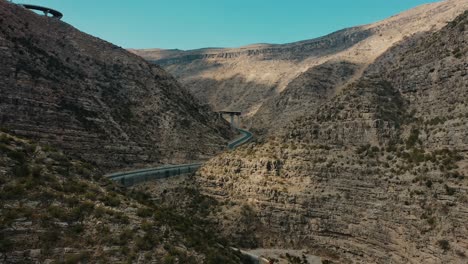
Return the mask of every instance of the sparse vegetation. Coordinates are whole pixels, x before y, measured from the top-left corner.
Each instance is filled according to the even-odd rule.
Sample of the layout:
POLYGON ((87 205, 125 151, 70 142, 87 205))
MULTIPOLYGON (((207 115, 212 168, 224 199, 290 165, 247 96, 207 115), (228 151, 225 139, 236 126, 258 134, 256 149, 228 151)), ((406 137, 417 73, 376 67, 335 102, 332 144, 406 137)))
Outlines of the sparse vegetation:
POLYGON ((445 251, 448 251, 450 248, 450 244, 448 240, 442 239, 443 240, 438 240, 437 243, 440 248, 445 251))
MULTIPOLYGON (((173 243, 183 245, 185 250, 174 250, 167 253, 168 259, 173 259, 178 263, 186 263, 197 262, 195 256, 205 256, 207 263, 214 263, 221 259, 226 263, 237 263, 240 258, 227 247, 219 247, 221 242, 214 233, 205 231, 210 229, 207 222, 200 219, 187 218, 169 209, 161 208, 149 199, 149 195, 143 192, 122 190, 110 182, 102 180, 104 188, 93 179, 100 180, 95 169, 77 161, 71 160, 56 152, 50 152, 11 137, 2 136, 1 150, 0 159, 8 161, 1 164, 0 198, 3 204, 9 204, 9 209, 0 210, 0 225, 10 226, 27 221, 31 221, 30 233, 31 241, 40 241, 41 255, 53 259, 62 259, 63 263, 89 262, 96 260, 109 261, 108 253, 98 256, 88 253, 96 247, 111 246, 120 246, 124 258, 133 261, 141 253, 145 260, 163 261, 161 256, 154 254, 155 249, 161 250, 165 243, 173 243), (84 252, 71 253, 62 258, 60 251, 65 245, 84 249, 84 252), (34 204, 34 207, 23 207, 23 201, 34 204), (99 225, 90 225, 94 219, 99 219, 99 225), (21 203, 16 204, 17 198, 21 198, 21 203)), ((14 232, 6 237, 0 230, 0 253, 7 253, 13 250, 20 251, 31 247, 30 242, 18 238, 14 232)), ((209 214, 209 208, 217 202, 193 191, 193 195, 198 198, 194 199, 194 208, 205 214, 209 214)))
POLYGON ((419 144, 422 142, 419 140, 419 136, 420 132, 419 129, 415 128, 414 127, 411 131, 409 136, 405 143, 406 143, 406 148, 409 149, 413 147, 417 144, 419 144))

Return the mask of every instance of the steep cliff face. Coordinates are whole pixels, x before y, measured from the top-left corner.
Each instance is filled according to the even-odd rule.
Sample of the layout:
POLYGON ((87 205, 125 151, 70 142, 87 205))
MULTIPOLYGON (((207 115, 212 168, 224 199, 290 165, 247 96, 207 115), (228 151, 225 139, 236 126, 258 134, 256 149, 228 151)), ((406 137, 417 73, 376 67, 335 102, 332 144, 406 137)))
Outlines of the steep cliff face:
POLYGON ((207 107, 203 107, 165 71, 122 49, 104 41, 85 34, 58 20, 47 18, 5 1, 0 1, 0 85, 0 126, 8 128, 11 132, 56 146, 75 156, 108 168, 132 167, 144 164, 167 162, 180 162, 203 159, 223 149, 227 140, 231 135, 228 124, 219 118, 207 107))
POLYGON ((215 158, 201 169, 196 179, 202 192, 221 201, 218 217, 223 230, 235 241, 248 247, 276 247, 305 248, 325 258, 343 263, 361 262, 368 263, 463 263, 467 261, 468 235, 468 165, 467 50, 468 11, 437 32, 422 33, 406 39, 380 57, 366 69, 361 77, 347 84, 334 95, 323 96, 323 102, 313 113, 307 113, 291 122, 276 135, 215 158))
MULTIPOLYGON (((259 116, 248 121, 246 125, 259 129, 271 130, 281 124, 282 120, 276 121, 274 117, 267 114, 283 111, 286 117, 294 116, 299 104, 291 102, 284 104, 291 95, 287 90, 290 83, 297 91, 297 86, 292 83, 295 78, 303 79, 303 75, 324 63, 328 64, 343 61, 361 66, 350 76, 344 75, 350 82, 362 75, 362 70, 388 49, 404 38, 419 32, 438 30, 448 21, 452 20, 464 10, 468 8, 468 3, 463 0, 449 0, 421 6, 377 23, 342 30, 321 38, 280 45, 258 44, 238 48, 220 49, 204 49, 188 51, 170 50, 131 50, 148 60, 161 65, 180 80, 196 97, 218 109, 242 110, 249 118, 259 111, 259 116)), ((332 89, 341 89, 346 82, 340 82, 332 89)), ((304 101, 316 99, 304 96, 304 101)), ((320 77, 310 83, 319 82, 320 77)), ((305 95, 311 95, 307 91, 303 91, 305 95)))
MULTIPOLYGON (((343 61, 338 62, 327 62, 318 66, 312 67, 290 82, 283 92, 276 96, 269 98, 249 121, 256 129, 256 134, 265 134, 267 129, 281 127, 304 114, 315 112, 320 105, 335 95, 338 91, 338 87, 342 86, 350 80, 363 66, 343 61)), ((272 134, 277 131, 271 131, 272 134)))
POLYGON ((414 117, 422 131, 420 137, 424 146, 431 147, 445 146, 467 150, 468 146, 467 128, 468 100, 468 62, 467 58, 468 47, 467 20, 468 11, 448 24, 443 31, 439 33, 427 34, 407 39, 380 58, 377 62, 367 69, 369 74, 379 74, 396 88, 408 102, 408 110, 414 117))

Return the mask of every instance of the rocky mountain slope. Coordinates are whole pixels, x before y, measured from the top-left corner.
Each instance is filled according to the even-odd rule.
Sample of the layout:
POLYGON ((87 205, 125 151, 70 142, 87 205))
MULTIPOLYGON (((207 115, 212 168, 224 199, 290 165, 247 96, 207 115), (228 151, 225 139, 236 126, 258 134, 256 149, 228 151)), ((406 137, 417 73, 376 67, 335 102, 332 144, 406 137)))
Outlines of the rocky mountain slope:
POLYGON ((55 146, 75 156, 97 165, 111 169, 172 162, 183 162, 204 159, 223 149, 231 135, 229 125, 205 106, 201 106, 175 79, 159 67, 148 63, 139 57, 109 43, 81 32, 58 20, 40 16, 21 7, 1 0, 0 8, 0 125, 13 133, 55 146))
MULTIPOLYGON (((215 158, 203 167, 194 179, 203 193, 217 200, 219 206, 213 212, 221 227, 232 240, 246 247, 264 247, 304 249, 336 263, 466 263, 468 251, 468 106, 468 10, 438 31, 420 33, 407 38, 386 52, 364 70, 362 76, 351 81, 333 93, 329 87, 340 82, 339 78, 327 79, 314 86, 314 97, 319 97, 324 102, 290 123, 276 134, 215 158)), ((316 72, 328 72, 331 76, 352 74, 356 64, 339 62, 324 65, 307 72, 300 78, 312 83, 317 80, 316 72)))
POLYGON ((101 172, 86 163, 68 158, 61 152, 0 132, 0 263, 214 263, 241 263, 242 256, 230 250, 206 222, 195 217, 175 213, 161 203, 157 204, 148 200, 148 195, 142 192, 123 190, 101 177, 101 172))
MULTIPOLYGON (((332 83, 331 90, 338 90, 345 83, 342 77, 349 81, 358 78, 366 67, 385 51, 399 41, 416 33, 439 29, 462 12, 468 8, 468 3, 464 0, 449 0, 421 6, 377 23, 342 30, 321 38, 280 45, 260 44, 238 48, 216 49, 212 48, 186 51, 174 50, 130 50, 133 52, 163 67, 176 76, 196 97, 218 109, 240 110, 254 117, 245 124, 260 129, 269 129, 282 124, 287 120, 297 117, 297 109, 303 104, 315 98, 306 96, 299 98, 293 96, 298 92, 287 92, 289 84, 293 90, 298 90, 297 84, 304 75, 325 63, 324 67, 330 67, 331 63, 342 62, 356 65, 353 74, 340 76, 337 83, 332 83)), ((322 79, 318 78, 302 88, 301 93, 308 95, 315 94, 309 90, 322 79)), ((340 73, 339 69, 335 75, 340 73)))

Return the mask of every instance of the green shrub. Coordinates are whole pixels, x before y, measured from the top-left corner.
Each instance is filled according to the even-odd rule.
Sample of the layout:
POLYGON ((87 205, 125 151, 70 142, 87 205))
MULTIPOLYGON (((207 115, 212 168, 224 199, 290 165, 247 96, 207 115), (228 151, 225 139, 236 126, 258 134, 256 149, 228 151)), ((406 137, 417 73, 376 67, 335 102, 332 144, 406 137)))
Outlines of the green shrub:
POLYGON ((153 214, 153 209, 147 208, 138 208, 137 213, 138 216, 141 217, 148 218, 146 217, 151 217, 153 214))
POLYGON ((106 195, 101 197, 100 200, 107 206, 116 207, 120 205, 120 200, 116 195, 111 193, 110 195, 106 195))
POLYGON ((21 164, 16 166, 13 168, 13 174, 17 177, 26 177, 30 175, 31 174, 31 170, 29 166, 30 165, 25 164, 21 164))
POLYGON ((440 240, 438 241, 437 242, 438 245, 442 250, 446 251, 450 249, 450 245, 449 241, 445 240, 440 240))
POLYGON ((415 128, 413 128, 410 133, 410 135, 406 141, 406 145, 407 149, 414 147, 419 141, 419 136, 420 132, 419 129, 415 128))
POLYGON ((70 254, 65 257, 64 263, 67 264, 85 263, 86 263, 89 258, 89 254, 87 253, 81 253, 77 254, 70 254))
POLYGON ((2 236, 1 238, 0 236, 0 252, 4 253, 8 252, 13 249, 14 245, 13 241, 12 241, 7 238, 2 236))
POLYGON ((60 232, 58 230, 54 229, 47 229, 46 231, 41 234, 39 239, 42 246, 47 249, 52 248, 52 246, 58 243, 61 236, 60 232))
MULTIPOLYGON (((113 216, 112 220, 114 223, 127 224, 129 223, 129 217, 124 214, 120 212, 113 212, 113 216)), ((108 212, 110 212, 109 210, 108 212)))
POLYGON ((69 229, 72 234, 76 235, 81 234, 84 230, 84 226, 80 224, 75 224, 77 225, 74 225, 69 229))
POLYGON ((24 186, 25 185, 23 185, 19 183, 15 183, 14 185, 6 185, 0 193, 0 197, 3 199, 14 199, 20 197, 24 195, 26 190, 24 186))
POLYGON ((85 198, 90 200, 92 201, 96 201, 97 199, 98 194, 97 193, 95 190, 87 190, 85 196, 85 198))
POLYGON ((128 229, 124 229, 120 234, 118 238, 118 242, 117 243, 122 246, 127 244, 128 243, 132 240, 133 240, 134 233, 132 229, 126 228, 128 229))
POLYGON ((86 202, 88 201, 80 203, 78 206, 77 206, 73 208, 72 209, 70 213, 70 219, 73 220, 82 220, 87 216, 88 216, 92 213, 94 209, 94 204, 91 202, 86 202))
MULTIPOLYGON (((4 143, 6 144, 10 143, 10 139, 11 140, 6 134, 1 134, 0 137, 0 143, 4 143)), ((0 131, 2 130, 0 127, 0 131)))
POLYGON ((94 216, 98 218, 100 218, 107 214, 107 209, 103 207, 99 206, 97 206, 94 211, 94 216))
POLYGON ((444 185, 447 195, 454 195, 456 191, 456 189, 448 186, 447 184, 444 185))
POLYGON ((10 151, 10 150, 6 144, 0 143, 0 152, 2 153, 6 153, 7 155, 10 151))
POLYGON ((364 145, 363 145, 357 148, 356 151, 357 154, 361 154, 367 151, 370 147, 370 145, 368 144, 364 145))
POLYGON ((36 166, 38 165, 34 166, 33 165, 31 172, 32 172, 32 176, 35 178, 40 178, 42 173, 43 168, 40 166, 36 166))
POLYGON ((22 164, 26 161, 26 155, 21 151, 9 150, 8 154, 7 152, 8 157, 22 164))
POLYGON ((425 183, 428 188, 431 188, 433 184, 431 180, 427 180, 426 183, 425 183))
POLYGON ((439 117, 434 117, 436 118, 433 118, 425 122, 428 125, 432 126, 444 123, 446 120, 439 117))
POLYGON ((135 242, 135 246, 136 245, 138 249, 143 250, 151 250, 157 243, 156 239, 154 235, 149 233, 147 233, 142 237, 138 237, 135 242))
POLYGON ((64 182, 62 187, 64 192, 68 193, 83 194, 87 192, 88 186, 86 183, 79 181, 69 179, 64 182))
POLYGON ((48 213, 54 218, 61 220, 67 220, 69 217, 68 213, 66 210, 59 206, 51 205, 48 209, 48 213))
POLYGON ((141 229, 145 231, 146 232, 150 232, 154 227, 154 223, 145 221, 143 221, 141 225, 141 229))
POLYGON ((167 254, 166 254, 163 259, 163 263, 166 264, 173 264, 177 263, 177 258, 174 256, 167 254))

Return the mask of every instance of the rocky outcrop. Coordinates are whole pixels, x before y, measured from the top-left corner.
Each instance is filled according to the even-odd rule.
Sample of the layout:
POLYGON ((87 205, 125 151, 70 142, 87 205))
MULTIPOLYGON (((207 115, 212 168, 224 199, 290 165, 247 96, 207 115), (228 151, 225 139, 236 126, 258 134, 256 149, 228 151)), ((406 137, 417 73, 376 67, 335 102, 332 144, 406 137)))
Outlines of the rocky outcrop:
MULTIPOLYGON (((241 57, 246 57, 253 56, 258 57, 263 60, 303 60, 308 57, 316 55, 332 54, 349 48, 372 35, 372 31, 357 27, 344 29, 320 38, 281 45, 267 44, 252 45, 237 49, 205 49, 190 51, 175 51, 162 56, 159 54, 151 54, 154 52, 148 52, 142 51, 146 58, 159 65, 166 66, 174 64, 189 63, 202 59, 231 59, 241 57)), ((140 54, 140 50, 130 50, 135 53, 140 54)))
POLYGON ((322 96, 323 101, 313 112, 304 114, 291 122, 277 134, 213 159, 202 168, 195 179, 202 193, 217 199, 220 205, 215 214, 221 227, 233 240, 246 247, 262 247, 307 249, 315 254, 339 263, 463 263, 467 261, 468 235, 468 168, 467 137, 468 111, 466 103, 468 91, 466 69, 468 11, 439 31, 419 34, 405 40, 381 56, 363 72, 362 77, 348 83, 332 95, 322 96))
POLYGON ((112 169, 173 162, 184 162, 205 159, 222 150, 231 135, 229 125, 212 112, 209 107, 202 106, 172 77, 159 67, 148 63, 139 57, 109 43, 81 32, 58 20, 40 16, 19 6, 0 0, 0 100, 0 126, 16 134, 58 147, 70 154, 103 167, 112 169))
MULTIPOLYGON (((321 104, 335 95, 338 91, 338 87, 343 86, 363 67, 352 63, 342 61, 340 62, 327 62, 318 66, 312 67, 289 83, 282 93, 267 100, 249 121, 256 129, 257 134, 264 134, 268 131, 258 131, 261 129, 281 127, 306 113, 311 113, 316 111, 321 104)), ((271 131, 272 134, 277 131, 271 131)))
POLYGON ((427 147, 447 147, 468 150, 467 118, 468 108, 468 95, 467 91, 468 83, 468 64, 467 60, 468 47, 467 22, 468 10, 462 15, 448 24, 442 32, 417 36, 407 39, 382 56, 377 62, 367 69, 368 74, 380 74, 385 79, 389 81, 394 88, 398 90, 408 102, 408 110, 413 115, 418 127, 421 127, 421 143, 427 147))

